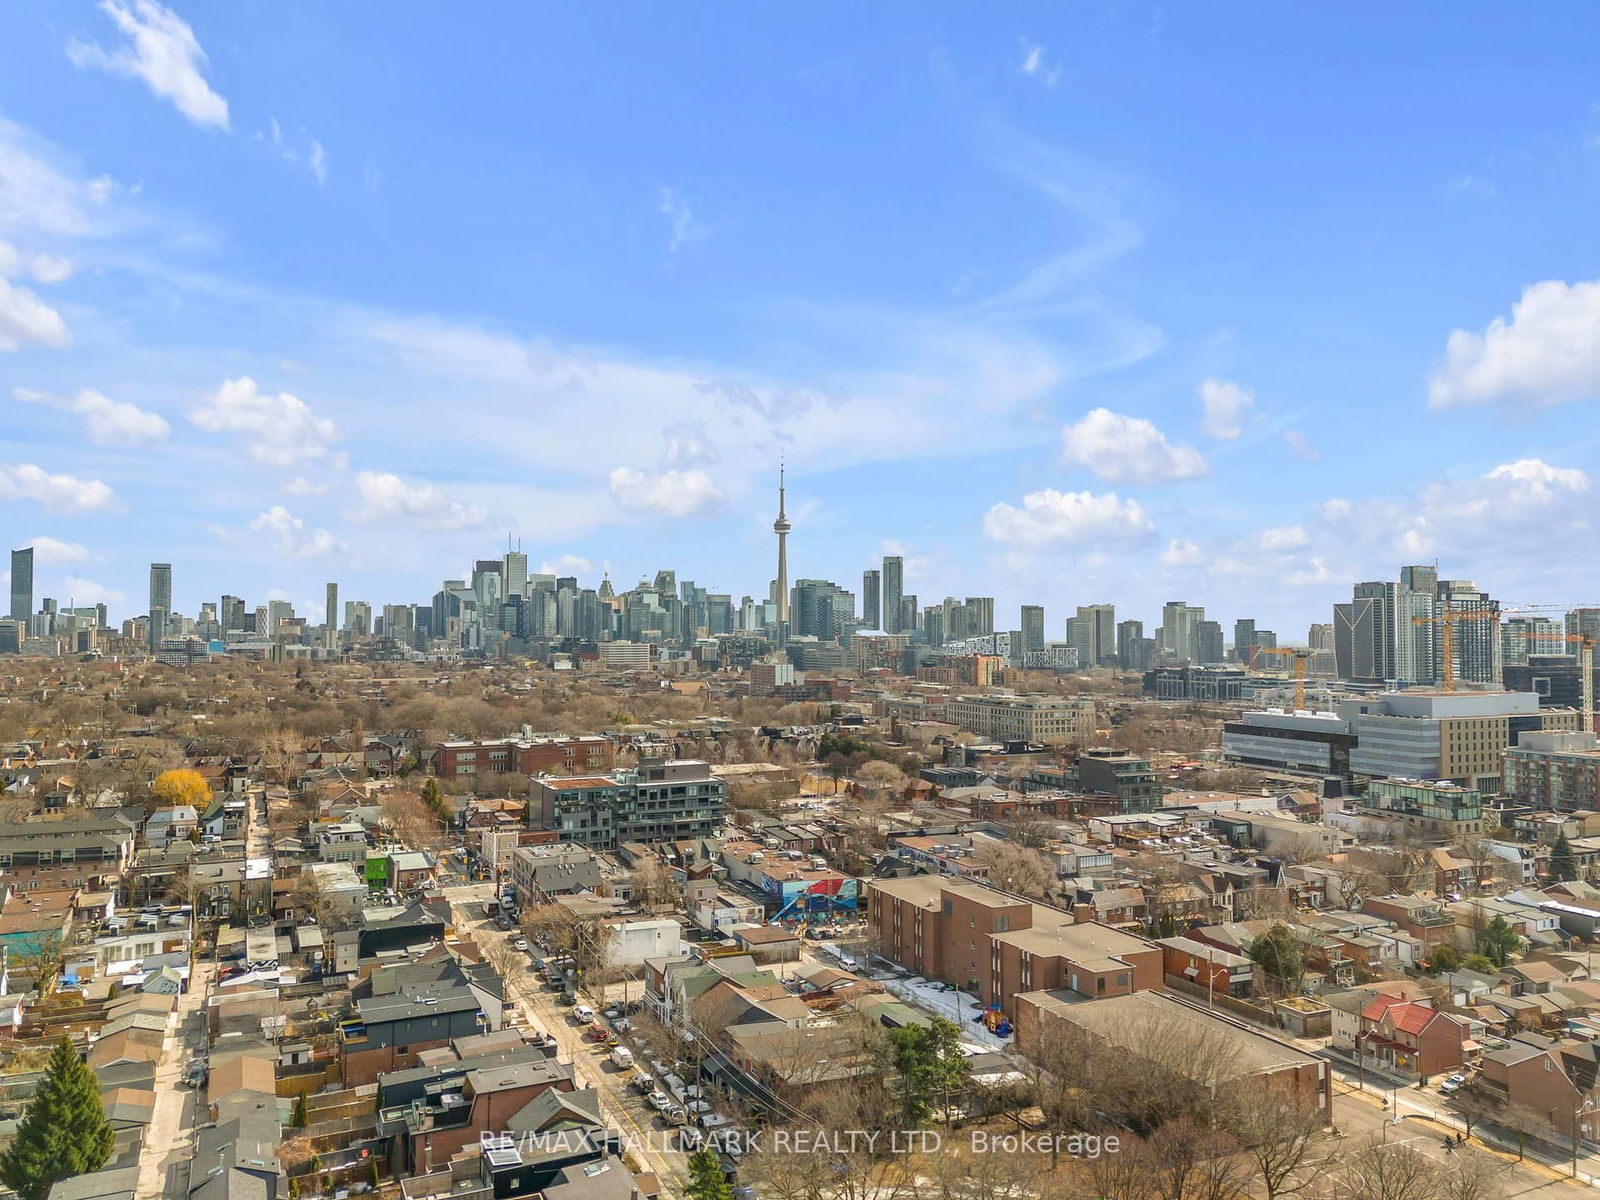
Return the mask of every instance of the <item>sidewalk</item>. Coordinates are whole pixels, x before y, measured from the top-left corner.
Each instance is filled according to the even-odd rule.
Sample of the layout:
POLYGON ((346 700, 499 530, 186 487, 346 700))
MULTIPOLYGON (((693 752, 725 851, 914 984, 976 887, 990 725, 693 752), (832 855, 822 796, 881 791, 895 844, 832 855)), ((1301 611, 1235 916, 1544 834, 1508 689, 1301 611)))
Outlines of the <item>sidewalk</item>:
MULTIPOLYGON (((1592 1153, 1580 1153, 1577 1177, 1571 1176, 1571 1150, 1527 1136, 1520 1157, 1516 1134, 1488 1121, 1474 1120, 1471 1127, 1470 1143, 1476 1148, 1493 1154, 1509 1165, 1524 1168, 1553 1181, 1600 1187, 1600 1158, 1592 1153)), ((1440 1106, 1437 1094, 1416 1089, 1415 1083, 1367 1066, 1365 1092, 1347 1080, 1339 1097, 1386 1108, 1388 1095, 1393 1095, 1396 1115, 1426 1118, 1443 1133, 1466 1133, 1466 1122, 1451 1109, 1440 1106)), ((1321 1053, 1332 1065, 1352 1073, 1355 1069, 1354 1062, 1330 1046, 1321 1053)))

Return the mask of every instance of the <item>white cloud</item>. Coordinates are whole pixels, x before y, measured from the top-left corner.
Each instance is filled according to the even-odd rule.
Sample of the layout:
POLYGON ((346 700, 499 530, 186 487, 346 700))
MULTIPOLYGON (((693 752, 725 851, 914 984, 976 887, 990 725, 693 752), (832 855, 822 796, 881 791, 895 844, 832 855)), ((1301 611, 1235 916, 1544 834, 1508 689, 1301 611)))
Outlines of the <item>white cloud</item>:
POLYGON ((110 607, 115 607, 124 603, 128 597, 124 592, 92 580, 67 574, 62 583, 68 604, 72 606, 89 606, 102 603, 110 607))
POLYGON ((363 503, 355 518, 362 521, 403 520, 423 529, 441 531, 463 530, 483 524, 489 514, 483 507, 452 500, 435 485, 407 481, 392 473, 363 471, 356 476, 356 484, 363 503))
POLYGON ((1297 587, 1322 585, 1330 583, 1336 578, 1323 557, 1312 557, 1305 568, 1288 573, 1282 579, 1286 584, 1297 587))
POLYGON ((290 166, 298 168, 303 166, 314 178, 319 186, 325 185, 328 175, 326 150, 321 142, 306 135, 305 130, 301 129, 300 136, 305 139, 305 149, 291 143, 276 117, 269 115, 267 132, 255 134, 257 140, 265 141, 273 155, 290 166))
POLYGON ((1064 461, 1087 468, 1109 483, 1156 484, 1203 477, 1209 469, 1204 457, 1193 447, 1172 445, 1152 422, 1097 408, 1088 413, 1078 423, 1063 428, 1064 461))
POLYGON ((1255 405, 1255 398, 1252 392, 1230 381, 1208 378, 1200 384, 1198 391, 1203 407, 1203 428, 1207 435, 1217 440, 1232 440, 1240 437, 1244 425, 1255 405))
POLYGON ((1287 430, 1281 436, 1286 446, 1294 457, 1307 462, 1320 460, 1321 456, 1320 452, 1304 433, 1296 430, 1287 430))
MULTIPOLYGON (((8 242, 0 239, 0 277, 15 277, 26 275, 40 283, 53 284, 63 282, 71 276, 73 268, 71 261, 63 257, 44 253, 24 253, 8 242)), ((4 185, 4 180, 0 177, 0 186, 4 185)))
POLYGON ((617 467, 610 472, 609 483, 612 496, 621 507, 633 511, 654 513, 665 516, 684 517, 705 515, 720 509, 728 497, 705 471, 672 469, 653 474, 629 467, 617 467))
POLYGON ((229 127, 228 103, 206 82, 202 72, 206 57, 190 26, 169 9, 151 0, 101 0, 99 7, 128 39, 129 45, 108 51, 96 44, 72 39, 66 49, 75 66, 98 68, 117 75, 142 80, 154 94, 173 103, 190 121, 202 126, 229 127))
POLYGON ((57 311, 42 301, 28 288, 12 284, 0 277, 0 351, 17 351, 26 343, 34 342, 57 348, 66 346, 70 339, 66 324, 57 311))
POLYGON ((1022 57, 1017 69, 1022 74, 1039 82, 1047 87, 1054 87, 1060 80, 1060 67, 1051 65, 1049 51, 1041 44, 1033 43, 1024 37, 1021 42, 1022 57))
POLYGON ((596 569, 595 564, 582 556, 571 554, 564 554, 552 560, 546 560, 540 564, 536 573, 578 577, 592 576, 596 569))
POLYGON ((1165 566, 1194 566, 1204 561, 1205 555, 1201 548, 1194 542, 1186 539, 1171 539, 1159 555, 1159 562, 1165 566))
POLYGON ((25 545, 33 547, 36 564, 42 565, 59 565, 91 561, 93 557, 88 549, 81 544, 64 541, 46 536, 38 536, 29 540, 25 545))
POLYGON ((287 494, 295 496, 317 496, 327 492, 329 486, 325 483, 297 476, 283 483, 282 490, 287 494))
POLYGON ((1028 548, 1144 542, 1154 533, 1154 526, 1139 504, 1131 499, 1123 500, 1114 493, 1096 494, 1085 492, 1063 493, 1050 488, 1024 495, 1021 509, 1002 502, 992 506, 984 516, 984 535, 992 541, 1028 548))
POLYGON ((194 425, 208 432, 232 434, 248 443, 248 453, 258 461, 274 466, 287 467, 332 456, 331 445, 342 436, 332 420, 316 416, 302 400, 288 392, 271 395, 261 392, 252 378, 245 377, 226 381, 189 416, 194 425))
POLYGON ((662 187, 659 194, 658 211, 667 218, 669 226, 668 253, 674 253, 687 244, 704 240, 708 235, 708 230, 696 221, 688 204, 670 188, 662 187))
POLYGON ((31 462, 14 465, 0 465, 0 501, 32 500, 54 511, 65 513, 81 513, 112 509, 119 503, 114 491, 102 481, 81 479, 63 474, 51 474, 31 462))
POLYGON ((282 506, 274 506, 256 517, 250 524, 250 529, 271 534, 276 538, 278 553, 291 557, 323 557, 346 550, 347 546, 326 529, 309 529, 302 518, 296 517, 282 506))
MULTIPOLYGON (((104 232, 120 222, 120 216, 109 209, 109 202, 119 189, 109 178, 78 179, 54 164, 64 157, 19 126, 0 117, 0 234, 77 238, 104 232)), ((48 265, 41 272, 29 270, 41 282, 52 282, 48 265)))
POLYGON ((1528 286, 1514 306, 1509 320, 1497 316, 1481 334, 1458 328, 1448 338, 1444 360, 1431 376, 1429 387, 1429 407, 1440 409, 1501 401, 1552 404, 1600 397, 1600 282, 1567 283, 1551 280, 1528 286))
POLYGON ((1246 542, 1247 548, 1266 554, 1282 554, 1305 548, 1310 544, 1310 536, 1304 528, 1298 525, 1290 525, 1271 528, 1261 531, 1246 542))
POLYGON ((83 390, 71 396, 59 396, 24 388, 13 388, 13 396, 21 402, 46 406, 81 418, 90 441, 98 445, 121 447, 141 445, 163 440, 171 434, 167 421, 157 414, 146 411, 130 403, 111 399, 93 390, 83 390))

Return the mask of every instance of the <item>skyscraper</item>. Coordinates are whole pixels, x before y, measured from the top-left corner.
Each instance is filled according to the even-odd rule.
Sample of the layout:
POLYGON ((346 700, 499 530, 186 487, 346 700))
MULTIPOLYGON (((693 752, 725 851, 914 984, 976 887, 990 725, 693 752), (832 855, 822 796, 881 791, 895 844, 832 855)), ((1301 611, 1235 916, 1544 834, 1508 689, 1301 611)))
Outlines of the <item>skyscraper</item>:
POLYGON ((1138 620, 1125 620, 1117 625, 1116 633, 1118 666, 1125 670, 1143 671, 1149 668, 1153 641, 1145 637, 1143 622, 1138 620))
POLYGON ((503 560, 504 595, 508 597, 524 595, 528 589, 528 562, 527 555, 520 551, 508 551, 503 560))
POLYGON ((868 569, 863 572, 863 588, 862 607, 863 627, 867 630, 882 630, 881 601, 881 577, 879 569, 868 569))
POLYGON ((1106 664, 1116 656, 1116 625, 1114 604, 1097 604, 1078 607, 1072 623, 1069 642, 1078 649, 1079 667, 1087 668, 1106 664))
POLYGON ((11 551, 10 605, 9 614, 12 619, 27 622, 33 613, 34 565, 34 549, 30 547, 11 551))
POLYGON ((1205 618, 1204 606, 1189 606, 1182 600, 1168 602, 1163 607, 1163 622, 1157 636, 1158 647, 1163 653, 1181 662, 1197 662, 1197 648, 1195 644, 1196 628, 1205 618))
POLYGON ((980 636, 994 633, 994 597, 967 597, 964 602, 964 606, 967 611, 968 636, 980 636))
POLYGON ((1045 611, 1042 605, 1022 605, 1020 613, 1020 625, 1022 637, 1022 646, 1024 653, 1042 651, 1045 644, 1045 611))
POLYGON ((152 563, 150 567, 149 584, 149 643, 154 648, 159 646, 161 641, 166 635, 172 608, 172 568, 170 563, 152 563))
MULTIPOLYGON (((1454 621, 1452 632, 1455 679, 1464 682, 1499 684, 1502 676, 1502 642, 1498 619, 1499 603, 1477 588, 1473 582, 1464 580, 1439 580, 1437 586, 1437 608, 1440 616, 1450 613, 1483 615, 1454 621)), ((1440 660, 1439 678, 1443 675, 1443 638, 1439 638, 1437 647, 1440 660)))
POLYGON ((906 627, 902 620, 903 574, 903 558, 899 556, 885 556, 882 561, 882 611, 885 632, 893 633, 906 631, 906 627))
POLYGON ((773 526, 777 539, 777 577, 775 583, 775 598, 778 608, 778 620, 780 641, 784 636, 784 631, 790 620, 786 539, 792 527, 785 513, 785 482, 784 467, 780 464, 779 512, 773 526))
POLYGON ((326 585, 325 600, 325 628, 329 633, 336 632, 338 625, 338 583, 329 581, 326 585))

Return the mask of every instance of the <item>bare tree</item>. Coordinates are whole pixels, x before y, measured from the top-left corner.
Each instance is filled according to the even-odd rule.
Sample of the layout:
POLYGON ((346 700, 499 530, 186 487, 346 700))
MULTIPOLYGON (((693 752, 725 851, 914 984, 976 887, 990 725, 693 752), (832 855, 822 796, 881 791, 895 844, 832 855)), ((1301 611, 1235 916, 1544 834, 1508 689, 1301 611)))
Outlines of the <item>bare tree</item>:
POLYGON ((1295 1195, 1319 1178, 1331 1163, 1331 1149, 1319 1109, 1286 1086, 1274 1083, 1260 1083, 1237 1089, 1229 1100, 1224 1126, 1240 1141, 1242 1152, 1251 1165, 1253 1177, 1258 1180, 1268 1199, 1295 1195))
POLYGON ((982 846, 974 855, 974 861, 986 868, 988 880, 996 886, 1014 894, 1035 899, 1043 899, 1048 896, 1052 879, 1052 872, 1037 851, 1005 842, 996 841, 982 846))

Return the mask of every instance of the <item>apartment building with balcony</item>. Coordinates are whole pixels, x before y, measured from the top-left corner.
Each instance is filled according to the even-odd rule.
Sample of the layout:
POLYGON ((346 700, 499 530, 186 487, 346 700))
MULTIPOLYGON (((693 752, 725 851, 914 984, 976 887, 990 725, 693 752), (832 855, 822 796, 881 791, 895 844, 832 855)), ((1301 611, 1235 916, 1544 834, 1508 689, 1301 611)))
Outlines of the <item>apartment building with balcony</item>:
POLYGON ((535 778, 530 783, 528 814, 530 826, 555 831, 561 841, 580 844, 595 850, 611 851, 624 842, 654 843, 710 837, 722 827, 726 803, 726 783, 712 775, 709 765, 701 760, 645 758, 635 768, 571 778, 535 778))

